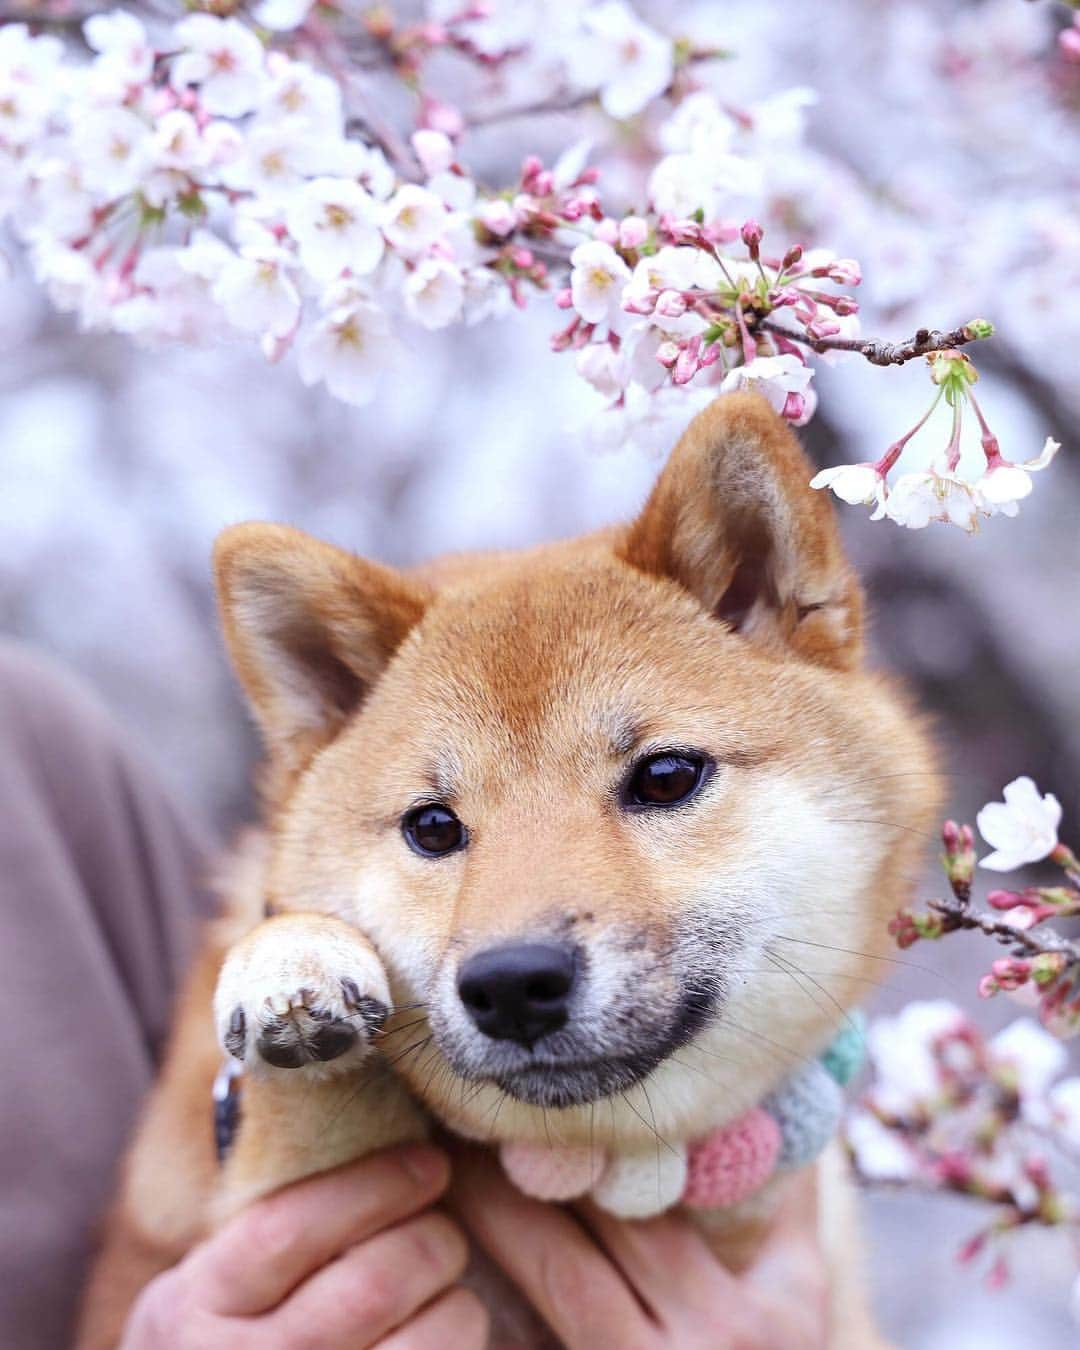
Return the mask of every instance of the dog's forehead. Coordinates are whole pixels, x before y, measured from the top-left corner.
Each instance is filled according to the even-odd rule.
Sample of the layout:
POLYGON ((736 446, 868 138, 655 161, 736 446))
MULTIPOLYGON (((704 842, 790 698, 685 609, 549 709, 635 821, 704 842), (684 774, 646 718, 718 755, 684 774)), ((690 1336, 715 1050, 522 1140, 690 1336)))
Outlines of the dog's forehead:
POLYGON ((443 590, 407 643, 386 682, 397 718, 407 720, 418 744, 440 748, 448 779, 456 761, 489 762, 509 755, 517 767, 580 755, 588 759, 624 756, 636 743, 688 730, 717 703, 737 702, 751 684, 744 647, 675 584, 650 578, 617 561, 592 558, 493 569, 489 576, 443 590))

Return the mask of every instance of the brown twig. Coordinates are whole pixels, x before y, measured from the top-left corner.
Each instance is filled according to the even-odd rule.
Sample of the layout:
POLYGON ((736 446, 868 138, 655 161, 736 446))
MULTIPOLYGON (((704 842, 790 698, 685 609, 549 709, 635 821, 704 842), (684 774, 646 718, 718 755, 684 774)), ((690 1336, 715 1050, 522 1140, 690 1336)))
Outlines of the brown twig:
POLYGON ((1018 929, 986 913, 973 910, 957 899, 937 899, 929 902, 929 907, 946 917, 950 927, 980 931, 1004 944, 1016 946, 1031 954, 1048 954, 1063 955, 1070 964, 1080 964, 1080 944, 1065 938, 1051 929, 1029 930, 1018 929))
POLYGON ((893 343, 872 339, 829 337, 816 339, 792 330, 766 317, 759 321, 755 327, 774 333, 819 353, 831 351, 848 351, 860 354, 871 363, 880 366, 900 365, 935 351, 957 348, 979 339, 980 335, 967 326, 948 331, 921 328, 909 339, 893 343))

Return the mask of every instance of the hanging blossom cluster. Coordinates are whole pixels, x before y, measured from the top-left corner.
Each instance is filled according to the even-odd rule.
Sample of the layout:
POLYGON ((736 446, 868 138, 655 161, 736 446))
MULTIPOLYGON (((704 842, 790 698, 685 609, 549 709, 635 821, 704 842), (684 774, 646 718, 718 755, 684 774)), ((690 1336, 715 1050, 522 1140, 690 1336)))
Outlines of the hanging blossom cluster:
POLYGON ((856 354, 883 366, 928 355, 936 400, 924 418, 876 462, 829 469, 813 482, 910 528, 941 519, 972 530, 981 515, 1012 514, 1057 445, 1018 465, 1004 458, 971 391, 975 368, 956 348, 991 335, 985 320, 891 344, 860 338, 856 299, 861 265, 822 246, 774 245, 758 220, 770 158, 796 155, 809 91, 794 90, 747 109, 729 108, 707 82, 712 52, 652 29, 622 0, 574 0, 549 14, 517 3, 434 4, 426 21, 401 25, 384 6, 356 15, 306 0, 264 0, 252 14, 226 0, 164 28, 121 10, 87 17, 80 32, 90 55, 21 23, 0 26, 0 205, 55 304, 89 329, 119 331, 144 341, 208 342, 239 335, 257 341, 272 362, 294 351, 301 378, 354 405, 366 404, 409 353, 409 325, 431 330, 479 322, 543 296, 566 313, 551 345, 573 354, 579 373, 606 401, 602 438, 612 443, 666 439, 671 409, 730 389, 755 388, 795 425, 805 423, 816 407, 811 359, 856 354), (625 128, 652 157, 638 206, 605 200, 587 142, 574 144, 551 166, 529 154, 516 182, 502 188, 479 182, 460 161, 469 130, 515 111, 548 112, 588 105, 625 128), (448 55, 504 84, 557 89, 540 107, 472 112, 428 91, 428 65, 448 55), (889 473, 944 395, 954 423, 941 463, 927 473, 889 473), (416 102, 416 122, 408 136, 384 121, 375 77, 396 79, 416 102), (962 408, 970 405, 980 429, 987 470, 975 484, 958 476, 962 408))
MULTIPOLYGON (((909 528, 923 528, 933 521, 946 521, 974 533, 981 517, 1017 515, 1020 501, 1032 492, 1031 473, 1048 467, 1061 444, 1048 436, 1039 455, 1018 464, 1005 458, 972 389, 979 373, 965 353, 947 350, 934 352, 927 358, 932 382, 937 387, 929 406, 912 428, 891 445, 877 461, 834 466, 818 473, 810 484, 816 488, 828 488, 849 504, 874 504, 873 520, 886 516, 909 528), (950 432, 943 448, 928 470, 899 474, 892 483, 888 478, 910 441, 921 432, 943 399, 951 412, 950 432), (980 477, 972 482, 959 474, 964 408, 968 406, 977 424, 986 467, 980 477)), ((968 327, 981 336, 984 325, 977 321, 968 327)))
MULTIPOLYGON (((1062 1077, 1068 1059, 1062 1043, 1029 1018, 1019 1018, 989 1041, 957 1005, 937 1000, 911 1003, 895 1017, 878 1018, 866 1032, 872 1080, 846 1125, 846 1138, 858 1175, 869 1183, 893 1184, 963 1196, 990 1208, 991 1218, 965 1242, 958 1255, 962 1263, 984 1261, 988 1285, 999 1288, 1009 1277, 1007 1238, 1034 1226, 1056 1229, 1076 1241, 1080 1234, 1080 1077, 1062 1077)), ((1071 1301, 1080 1310, 1080 1276, 1071 1301)))

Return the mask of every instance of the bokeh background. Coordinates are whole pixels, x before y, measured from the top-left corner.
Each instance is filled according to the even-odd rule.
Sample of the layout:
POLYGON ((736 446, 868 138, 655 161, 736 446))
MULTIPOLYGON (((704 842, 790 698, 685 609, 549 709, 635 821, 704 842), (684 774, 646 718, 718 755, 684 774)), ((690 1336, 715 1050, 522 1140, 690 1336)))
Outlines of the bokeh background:
MULTIPOLYGON (((9 248, 16 275, 0 289, 0 619, 3 629, 82 673, 151 756, 174 791, 223 836, 251 814, 255 740, 223 659, 207 573, 211 540, 225 523, 254 518, 287 521, 347 547, 402 565, 452 548, 525 545, 627 516, 638 507, 661 462, 644 451, 595 450, 588 429, 596 398, 547 343, 558 317, 543 305, 475 330, 416 335, 409 364, 368 409, 347 408, 246 348, 141 351, 122 337, 82 334, 50 308, 9 248)), ((800 84, 814 88, 806 154, 778 154, 770 182, 770 220, 791 239, 819 237, 864 263, 864 332, 899 338, 921 323, 949 328, 981 314, 996 322, 1000 336, 978 353, 982 400, 1008 455, 1028 459, 1051 433, 1066 447, 1014 521, 994 519, 973 539, 940 525, 916 534, 867 520, 861 508, 842 508, 844 533, 872 596, 874 661, 902 675, 937 722, 954 814, 965 819, 1022 771, 1063 800, 1067 838, 1080 836, 1080 461, 1077 456, 1080 241, 1080 76, 1060 58, 1054 38, 1070 11, 1050 1, 822 0, 808 7, 772 0, 640 7, 660 27, 710 38, 735 54, 716 75, 732 106, 800 84)), ((1012 1287, 992 1295, 952 1255, 979 1218, 961 1202, 893 1196, 867 1199, 878 1304, 891 1335, 905 1348, 1061 1346, 1080 1340, 1065 1306, 1073 1259, 1062 1238, 1021 1239, 1012 1287)), ((930 389, 920 362, 885 372, 857 360, 819 372, 820 412, 803 436, 819 464, 874 458, 920 414, 930 389)), ((525 150, 557 150, 590 129, 586 112, 504 124, 467 140, 463 157, 493 181, 510 181, 525 150)), ((974 977, 988 955, 957 940, 898 968, 876 1006, 941 995, 974 1005, 974 977)), ((979 1008, 987 1027, 1010 1016, 1008 1007, 979 1008)), ((922 895, 938 888, 929 868, 922 895)))

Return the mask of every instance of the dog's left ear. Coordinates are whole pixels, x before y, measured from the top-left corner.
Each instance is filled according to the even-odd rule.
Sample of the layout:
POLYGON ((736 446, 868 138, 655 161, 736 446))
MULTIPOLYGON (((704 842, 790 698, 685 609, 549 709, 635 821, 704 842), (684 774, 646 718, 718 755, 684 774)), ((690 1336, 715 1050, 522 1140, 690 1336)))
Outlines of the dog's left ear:
POLYGON ((670 577, 691 592, 705 608, 759 646, 792 651, 810 661, 838 668, 853 668, 861 659, 862 599, 859 586, 845 558, 828 496, 808 487, 814 470, 787 424, 759 394, 735 393, 721 396, 695 418, 674 449, 639 518, 630 526, 617 550, 622 559, 648 573, 670 577))

